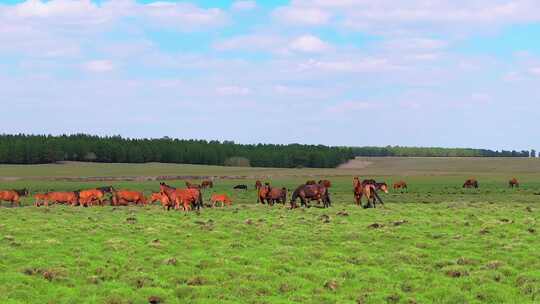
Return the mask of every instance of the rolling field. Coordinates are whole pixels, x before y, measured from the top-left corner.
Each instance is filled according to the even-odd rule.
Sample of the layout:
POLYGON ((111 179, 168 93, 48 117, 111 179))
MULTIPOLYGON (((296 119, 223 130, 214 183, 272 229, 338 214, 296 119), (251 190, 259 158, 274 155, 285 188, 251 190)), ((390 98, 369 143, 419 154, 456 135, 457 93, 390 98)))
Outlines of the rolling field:
MULTIPOLYGON (((0 214, 0 303, 147 303, 152 300, 161 303, 540 303, 540 243, 538 223, 540 216, 540 161, 531 159, 493 159, 363 158, 337 169, 277 169, 233 168, 158 164, 140 165, 76 164, 29 166, 0 166, 0 189, 29 187, 32 193, 50 190, 73 190, 105 185, 140 190, 148 194, 159 189, 157 181, 137 180, 89 181, 69 180, 70 177, 200 176, 216 176, 215 187, 204 192, 205 202, 213 192, 230 194, 235 202, 231 208, 204 209, 199 213, 165 212, 159 206, 103 207, 89 208, 54 206, 47 209, 31 207, 32 198, 25 198, 21 209, 2 202, 0 214), (256 176, 268 176, 274 186, 283 186, 292 189, 307 179, 330 176, 333 206, 329 209, 315 208, 290 210, 282 206, 257 205, 253 183, 256 176), (409 183, 409 192, 382 194, 384 208, 362 209, 353 205, 351 180, 354 175, 391 182, 403 179, 409 183), (480 189, 461 189, 463 180, 472 176, 479 178, 480 189), (522 188, 508 189, 507 180, 514 176, 520 180, 522 188), (232 186, 241 183, 248 184, 249 191, 233 191, 232 186)), ((184 181, 169 181, 171 185, 182 186, 184 181)))

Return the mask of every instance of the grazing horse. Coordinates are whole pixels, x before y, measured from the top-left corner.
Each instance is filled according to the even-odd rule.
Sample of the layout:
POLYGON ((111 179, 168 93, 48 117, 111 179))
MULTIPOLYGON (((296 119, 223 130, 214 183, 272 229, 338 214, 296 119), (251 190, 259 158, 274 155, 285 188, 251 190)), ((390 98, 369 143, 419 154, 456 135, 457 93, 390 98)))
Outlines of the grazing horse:
POLYGON ((270 187, 269 190, 266 195, 266 201, 267 199, 268 204, 272 205, 276 203, 280 203, 285 204, 287 199, 287 189, 284 187, 280 189, 281 188, 274 188, 270 187))
POLYGON ((479 186, 478 181, 476 179, 472 178, 468 179, 467 179, 463 185, 463 188, 478 188, 479 186))
POLYGON ((4 190, 0 191, 0 202, 5 201, 10 202, 12 206, 15 204, 20 207, 20 197, 26 196, 28 195, 28 191, 25 187, 25 189, 19 190, 4 190))
POLYGON ((173 206, 168 196, 160 192, 155 192, 151 194, 150 198, 150 202, 153 203, 159 201, 161 205, 162 205, 164 209, 169 209, 173 207, 173 206))
POLYGON ((375 207, 377 199, 382 204, 384 204, 382 200, 377 193, 377 190, 381 190, 386 193, 388 193, 388 191, 386 183, 378 183, 372 179, 366 180, 361 182, 357 176, 353 180, 353 191, 356 205, 362 205, 361 200, 363 195, 366 197, 368 202, 364 207, 365 208, 375 207))
POLYGON ((319 182, 318 183, 323 185, 327 188, 330 188, 331 186, 331 181, 324 179, 326 180, 319 180, 319 182))
POLYGON ((260 203, 265 204, 265 200, 267 200, 267 196, 270 191, 270 187, 269 183, 265 183, 265 185, 258 188, 257 195, 257 203, 260 203))
POLYGON ((79 200, 78 193, 79 192, 49 192, 45 194, 45 199, 48 203, 69 204, 73 206, 76 206, 79 200))
POLYGON ((518 181, 514 176, 508 183, 510 188, 515 188, 513 187, 519 188, 519 184, 520 185, 518 181))
POLYGON ((190 189, 201 189, 201 186, 197 184, 193 184, 188 181, 185 182, 187 188, 190 189))
POLYGON ((291 209, 296 208, 296 201, 299 197, 302 206, 310 207, 307 203, 308 200, 318 200, 316 201, 323 200, 323 207, 329 207, 331 203, 330 196, 328 189, 321 184, 314 184, 312 185, 300 185, 292 194, 290 203, 291 205, 291 209))
POLYGON ((255 183, 255 189, 259 190, 262 186, 262 182, 259 180, 258 179, 255 183))
POLYGON ((398 181, 393 184, 393 188, 394 190, 398 190, 400 189, 402 190, 407 189, 408 191, 407 183, 404 181, 398 181))
POLYGON ((202 180, 201 187, 202 189, 211 188, 213 188, 214 185, 212 180, 204 180, 203 182, 202 180))
POLYGON ((34 205, 35 207, 39 207, 39 206, 43 205, 46 207, 48 207, 49 203, 48 202, 47 194, 43 194, 37 193, 39 194, 35 194, 34 197, 35 200, 34 205))
POLYGON ((147 201, 146 198, 142 192, 126 190, 113 190, 112 201, 112 205, 116 206, 125 205, 123 206, 129 205, 129 203, 141 204, 145 206, 147 205, 147 201))
POLYGON ((241 184, 242 185, 237 185, 233 187, 233 189, 238 190, 246 190, 248 189, 247 185, 241 184))
POLYGON ((184 211, 191 210, 191 204, 198 210, 203 207, 203 203, 202 194, 199 189, 177 189, 162 182, 160 185, 160 192, 168 196, 170 201, 174 203, 175 209, 179 209, 182 204, 184 211))
POLYGON ((84 206, 90 206, 95 202, 97 201, 100 206, 103 206, 103 197, 104 197, 106 193, 110 193, 114 190, 112 186, 106 186, 108 187, 104 187, 93 189, 84 190, 78 191, 79 199, 79 204, 80 204, 84 206))
POLYGON ((232 200, 225 194, 213 194, 211 197, 212 208, 216 206, 216 203, 221 203, 223 208, 225 205, 230 206, 232 205, 232 200))

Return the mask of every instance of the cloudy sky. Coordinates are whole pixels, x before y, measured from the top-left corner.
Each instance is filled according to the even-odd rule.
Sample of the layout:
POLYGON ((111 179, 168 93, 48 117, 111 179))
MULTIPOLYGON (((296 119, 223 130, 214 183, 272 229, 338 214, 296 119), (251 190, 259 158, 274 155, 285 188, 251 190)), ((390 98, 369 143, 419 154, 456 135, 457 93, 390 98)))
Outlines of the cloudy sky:
POLYGON ((0 102, 1 108, 0 133, 86 133, 135 137, 169 137, 229 140, 245 143, 318 143, 332 145, 407 145, 525 149, 537 147, 540 105, 540 1, 534 0, 264 0, 253 1, 209 0, 178 1, 92 0, 0 0, 0 102))

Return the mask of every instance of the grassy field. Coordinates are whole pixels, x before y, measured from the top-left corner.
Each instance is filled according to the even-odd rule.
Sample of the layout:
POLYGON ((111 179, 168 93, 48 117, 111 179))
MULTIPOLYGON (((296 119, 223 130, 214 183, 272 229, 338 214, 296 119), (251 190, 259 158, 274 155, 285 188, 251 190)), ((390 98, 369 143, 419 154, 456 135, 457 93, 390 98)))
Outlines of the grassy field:
MULTIPOLYGON (((87 208, 54 206, 47 209, 30 207, 32 199, 26 198, 22 208, 11 208, 3 202, 0 214, 0 303, 148 303, 151 299, 164 303, 540 303, 540 240, 538 236, 540 177, 540 161, 524 159, 423 159, 371 158, 360 159, 344 168, 330 170, 229 168, 154 164, 146 165, 111 165, 77 164, 34 166, 0 166, 0 177, 10 177, 0 182, 0 188, 29 187, 32 193, 50 190, 70 190, 105 185, 101 182, 52 180, 48 177, 196 175, 227 176, 249 176, 249 179, 217 179, 215 188, 204 193, 205 199, 213 192, 229 193, 235 202, 232 208, 206 209, 199 213, 165 212, 157 206, 137 207, 99 207, 87 208), (316 208, 289 210, 281 206, 257 206, 252 177, 271 175, 273 185, 293 188, 310 176, 331 176, 333 206, 328 209, 316 208), (386 206, 376 209, 360 209, 352 204, 351 178, 355 175, 389 181, 404 179, 409 183, 409 192, 382 194, 386 206), (480 189, 466 190, 461 188, 462 180, 475 175, 480 181, 480 189), (514 175, 523 183, 520 189, 507 189, 507 180, 514 175), (251 186, 248 192, 235 192, 230 188, 239 182, 251 186)), ((148 193, 159 190, 156 181, 118 181, 106 182, 118 188, 138 189, 148 193)), ((174 185, 182 185, 183 181, 170 181, 174 185)))

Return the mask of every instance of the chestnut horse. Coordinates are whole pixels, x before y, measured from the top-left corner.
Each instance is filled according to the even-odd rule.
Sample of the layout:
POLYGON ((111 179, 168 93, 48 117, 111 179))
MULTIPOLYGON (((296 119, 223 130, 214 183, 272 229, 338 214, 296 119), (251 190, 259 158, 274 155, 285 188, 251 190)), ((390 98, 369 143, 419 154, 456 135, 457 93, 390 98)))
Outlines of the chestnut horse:
POLYGON ((184 211, 190 210, 192 204, 198 210, 203 207, 202 192, 198 189, 177 189, 162 182, 160 185, 160 192, 168 196, 169 200, 174 203, 175 209, 179 209, 182 203, 184 211))
POLYGON ((257 195, 257 203, 260 203, 265 204, 265 200, 267 200, 267 196, 270 191, 270 187, 269 183, 265 183, 265 185, 258 188, 257 195))
POLYGON ((509 179, 509 184, 508 182, 510 188, 515 188, 513 187, 519 188, 519 184, 520 185, 518 181, 514 176, 510 181, 509 179))
POLYGON ((478 181, 476 179, 472 178, 468 179, 467 179, 463 185, 463 188, 478 188, 479 186, 478 181))
POLYGON ((15 204, 20 207, 20 198, 28 195, 28 191, 27 189, 23 189, 21 190, 4 190, 0 191, 0 202, 5 201, 10 202, 12 206, 15 204))
POLYGON ((78 191, 79 199, 79 203, 84 206, 92 205, 93 203, 97 201, 97 203, 101 206, 103 206, 103 197, 104 197, 106 193, 110 193, 114 190, 112 186, 106 186, 108 187, 104 187, 93 189, 84 190, 78 191))
POLYGON ((393 184, 393 188, 394 190, 398 190, 400 189, 402 190, 407 189, 408 191, 407 183, 404 181, 398 181, 393 184))
POLYGON ((169 200, 168 196, 160 192, 155 192, 151 194, 150 198, 150 202, 153 203, 159 201, 161 205, 162 205, 164 209, 169 209, 172 207, 173 207, 170 200, 169 200))
POLYGON ((262 182, 259 180, 258 179, 255 183, 255 189, 259 190, 262 186, 262 182))
POLYGON ((73 206, 76 206, 79 200, 78 193, 79 192, 49 192, 45 194, 45 201, 47 201, 47 204, 53 203, 64 204, 69 204, 73 206))
POLYGON ((320 184, 315 184, 311 185, 300 185, 292 194, 290 204, 292 209, 296 208, 296 200, 300 198, 301 206, 309 207, 308 201, 315 200, 320 201, 318 200, 323 200, 323 207, 329 207, 331 204, 330 195, 327 188, 320 184))
POLYGON ((48 204, 47 194, 41 194, 39 193, 34 195, 35 203, 34 201, 34 206, 38 207, 42 205, 43 205, 46 207, 48 207, 49 203, 48 204))
POLYGON ((274 205, 272 204, 278 203, 285 204, 287 199, 287 188, 283 187, 281 189, 279 188, 273 188, 271 187, 269 192, 268 192, 266 197, 269 204, 274 205))
POLYGON ((147 201, 146 198, 142 192, 126 190, 113 190, 112 201, 112 205, 116 206, 125 205, 123 206, 129 205, 129 203, 141 204, 145 206, 147 205, 147 201))
POLYGON ((232 205, 232 200, 225 194, 213 194, 211 197, 212 208, 216 206, 216 203, 221 203, 223 208, 225 205, 230 206, 232 205))

